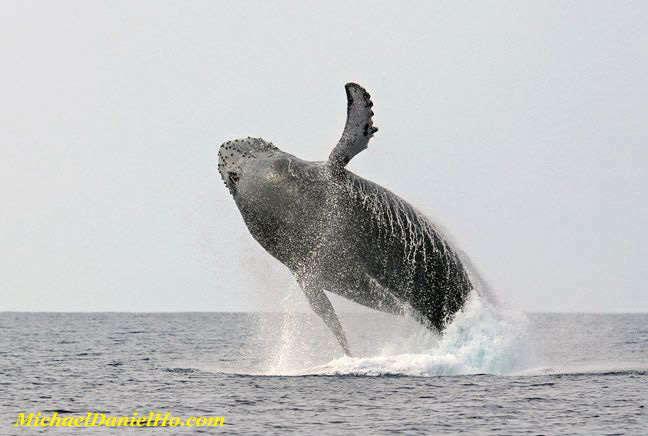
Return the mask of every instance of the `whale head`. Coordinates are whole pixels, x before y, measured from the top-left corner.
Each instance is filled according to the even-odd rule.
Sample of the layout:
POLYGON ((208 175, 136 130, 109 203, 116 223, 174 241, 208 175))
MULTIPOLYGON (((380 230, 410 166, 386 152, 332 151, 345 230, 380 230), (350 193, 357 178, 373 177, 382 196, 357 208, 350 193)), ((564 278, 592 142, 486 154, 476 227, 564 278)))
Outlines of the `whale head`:
POLYGON ((282 158, 285 154, 271 143, 259 138, 248 138, 242 139, 238 139, 226 142, 222 144, 219 150, 218 155, 219 160, 218 165, 219 172, 226 186, 235 199, 242 191, 245 192, 251 182, 259 182, 263 173, 265 173, 264 168, 271 167, 274 161, 282 158))
POLYGON ((272 253, 271 245, 276 245, 281 238, 288 240, 315 219, 317 211, 323 205, 326 188, 325 167, 321 162, 308 162, 282 151, 271 143, 259 138, 247 138, 224 142, 220 147, 218 168, 222 178, 234 199, 251 233, 266 249, 272 253))

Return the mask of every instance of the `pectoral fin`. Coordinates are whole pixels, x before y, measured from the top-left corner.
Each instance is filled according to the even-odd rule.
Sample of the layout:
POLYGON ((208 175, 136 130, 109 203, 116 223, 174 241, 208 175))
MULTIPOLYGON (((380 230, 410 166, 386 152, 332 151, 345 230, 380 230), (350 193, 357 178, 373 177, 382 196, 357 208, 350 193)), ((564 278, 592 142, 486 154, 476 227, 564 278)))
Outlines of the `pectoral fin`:
POLYGON ((354 83, 349 83, 345 86, 347 97, 347 119, 343 133, 338 143, 329 156, 329 165, 336 170, 340 170, 357 154, 366 149, 369 141, 378 128, 373 126, 372 118, 373 114, 371 108, 373 104, 370 99, 370 96, 365 89, 354 83))
POLYGON ((320 316, 328 328, 332 331, 340 345, 343 349, 346 355, 351 356, 350 348, 343 329, 331 303, 324 291, 313 286, 299 282, 311 307, 318 316, 320 316))

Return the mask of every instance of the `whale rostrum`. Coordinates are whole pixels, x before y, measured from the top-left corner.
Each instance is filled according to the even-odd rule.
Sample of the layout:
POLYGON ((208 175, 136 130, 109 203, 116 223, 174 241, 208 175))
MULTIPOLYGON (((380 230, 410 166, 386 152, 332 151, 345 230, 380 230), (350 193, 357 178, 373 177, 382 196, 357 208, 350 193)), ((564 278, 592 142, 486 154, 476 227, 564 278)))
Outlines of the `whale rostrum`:
POLYGON ((222 143, 219 152, 219 171, 237 206, 250 232, 266 251, 289 268, 295 277, 311 306, 333 333, 346 354, 351 353, 343 328, 325 292, 331 292, 370 308, 398 315, 411 313, 425 326, 441 333, 465 303, 473 286, 461 259, 432 223, 420 212, 394 193, 349 171, 345 167, 352 158, 366 148, 370 139, 378 129, 372 123, 373 110, 370 95, 360 86, 351 82, 346 85, 347 103, 347 120, 341 137, 326 161, 308 162, 282 151, 271 143, 259 138, 239 139, 222 143))

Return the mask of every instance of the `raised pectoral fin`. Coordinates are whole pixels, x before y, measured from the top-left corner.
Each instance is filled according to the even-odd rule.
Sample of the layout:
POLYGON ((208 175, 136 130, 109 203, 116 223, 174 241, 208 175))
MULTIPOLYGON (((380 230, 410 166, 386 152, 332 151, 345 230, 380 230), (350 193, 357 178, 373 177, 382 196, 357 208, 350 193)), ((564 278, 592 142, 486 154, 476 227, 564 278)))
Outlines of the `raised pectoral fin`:
POLYGON ((370 96, 364 88, 354 83, 349 83, 345 86, 347 97, 347 119, 343 133, 338 143, 331 153, 328 160, 331 167, 338 170, 343 168, 354 156, 366 148, 369 141, 378 128, 373 126, 372 118, 373 114, 371 108, 373 104, 370 99, 370 96))
POLYGON ((321 317, 326 325, 333 333, 346 354, 351 356, 350 350, 344 331, 331 303, 324 291, 302 284, 302 287, 311 307, 317 315, 321 317))

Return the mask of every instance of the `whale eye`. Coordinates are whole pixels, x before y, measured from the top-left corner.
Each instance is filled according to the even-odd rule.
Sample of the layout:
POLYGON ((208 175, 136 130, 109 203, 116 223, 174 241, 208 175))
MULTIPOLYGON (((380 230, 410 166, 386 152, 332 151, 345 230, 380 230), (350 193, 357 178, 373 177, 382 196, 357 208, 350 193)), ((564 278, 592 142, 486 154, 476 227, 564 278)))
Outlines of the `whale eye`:
POLYGON ((235 184, 240 180, 240 176, 237 172, 229 171, 227 172, 229 181, 233 184, 235 184))

